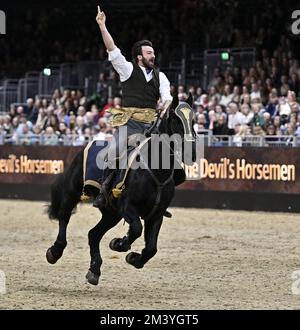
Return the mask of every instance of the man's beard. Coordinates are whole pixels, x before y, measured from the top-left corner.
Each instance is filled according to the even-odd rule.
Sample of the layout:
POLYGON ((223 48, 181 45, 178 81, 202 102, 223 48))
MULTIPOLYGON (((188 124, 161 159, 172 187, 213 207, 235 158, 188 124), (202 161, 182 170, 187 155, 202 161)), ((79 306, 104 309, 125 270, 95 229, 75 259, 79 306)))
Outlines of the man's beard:
POLYGON ((143 57, 142 58, 142 62, 145 67, 149 69, 153 69, 155 67, 154 60, 153 58, 153 61, 149 61, 143 57))

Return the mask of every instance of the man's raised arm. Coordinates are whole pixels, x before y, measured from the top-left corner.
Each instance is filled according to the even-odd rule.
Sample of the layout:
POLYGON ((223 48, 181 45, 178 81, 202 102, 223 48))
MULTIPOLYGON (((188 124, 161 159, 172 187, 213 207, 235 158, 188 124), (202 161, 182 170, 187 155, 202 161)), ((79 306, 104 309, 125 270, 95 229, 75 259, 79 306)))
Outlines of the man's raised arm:
POLYGON ((96 17, 96 20, 99 26, 103 40, 104 43, 108 51, 113 51, 116 47, 116 46, 112 37, 108 31, 105 24, 106 20, 105 12, 101 11, 100 6, 98 6, 98 13, 96 17))

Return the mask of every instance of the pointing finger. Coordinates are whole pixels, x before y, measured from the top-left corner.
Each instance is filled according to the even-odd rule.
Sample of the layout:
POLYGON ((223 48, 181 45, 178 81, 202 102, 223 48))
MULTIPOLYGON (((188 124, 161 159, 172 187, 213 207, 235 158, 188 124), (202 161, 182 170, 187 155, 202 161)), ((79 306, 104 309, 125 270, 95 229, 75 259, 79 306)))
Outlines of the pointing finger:
POLYGON ((100 6, 97 6, 98 10, 98 13, 102 13, 101 12, 100 6))

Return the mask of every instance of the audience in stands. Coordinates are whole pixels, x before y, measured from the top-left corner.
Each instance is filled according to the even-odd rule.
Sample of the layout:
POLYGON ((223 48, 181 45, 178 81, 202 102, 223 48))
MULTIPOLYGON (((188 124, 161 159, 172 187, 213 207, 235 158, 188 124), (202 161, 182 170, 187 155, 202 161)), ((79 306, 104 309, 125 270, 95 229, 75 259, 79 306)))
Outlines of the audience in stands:
MULTIPOLYGON (((134 22, 127 21, 121 30, 118 21, 112 28, 112 32, 121 40, 120 46, 125 48, 139 37, 154 39, 158 45, 159 54, 158 59, 162 63, 172 56, 172 51, 176 51, 170 39, 170 35, 177 35, 188 43, 200 39, 204 48, 256 46, 258 59, 253 67, 239 67, 215 68, 214 76, 206 89, 200 83, 190 86, 171 86, 172 94, 177 93, 180 101, 184 101, 190 91, 194 98, 195 123, 194 128, 198 134, 232 135, 235 145, 241 145, 247 135, 267 136, 270 142, 279 140, 275 136, 286 136, 286 143, 290 143, 289 136, 300 136, 300 114, 299 110, 300 84, 300 65, 296 55, 293 43, 286 33, 279 3, 270 4, 264 0, 259 2, 259 8, 249 6, 249 13, 243 10, 241 2, 230 0, 226 1, 191 0, 176 2, 174 10, 162 0, 158 16, 154 21, 147 12, 138 16, 134 22), (256 13, 256 22, 251 30, 244 28, 238 18, 249 18, 251 13, 256 13), (146 32, 141 28, 146 20, 149 25, 146 32), (160 32, 170 30, 170 26, 174 28, 173 34, 160 32), (133 29, 128 24, 133 24, 137 29, 133 29), (140 36, 135 34, 139 30, 140 36)), ((120 107, 122 103, 119 78, 112 69, 100 73, 94 96, 88 97, 80 90, 55 90, 51 98, 29 98, 25 104, 11 106, 7 113, 0 115, 0 144, 6 136, 6 142, 29 144, 43 143, 49 145, 60 143, 72 145, 85 145, 90 139, 110 139, 113 130, 109 122, 110 116, 108 110, 112 107, 120 107)), ((11 44, 0 39, 0 47, 5 50, 4 60, 0 62, 0 80, 11 73, 22 74, 37 65, 42 66, 49 62, 77 61, 82 60, 101 60, 107 57, 105 50, 97 37, 96 24, 90 32, 90 25, 83 24, 67 42, 62 38, 53 41, 44 37, 54 25, 59 29, 67 14, 57 9, 51 12, 51 18, 46 11, 35 16, 33 10, 29 10, 24 17, 25 24, 19 24, 13 28, 17 35, 18 29, 22 28, 21 39, 17 49, 26 49, 21 58, 13 56, 15 41, 11 44), (33 31, 35 25, 35 43, 26 43, 33 31)))

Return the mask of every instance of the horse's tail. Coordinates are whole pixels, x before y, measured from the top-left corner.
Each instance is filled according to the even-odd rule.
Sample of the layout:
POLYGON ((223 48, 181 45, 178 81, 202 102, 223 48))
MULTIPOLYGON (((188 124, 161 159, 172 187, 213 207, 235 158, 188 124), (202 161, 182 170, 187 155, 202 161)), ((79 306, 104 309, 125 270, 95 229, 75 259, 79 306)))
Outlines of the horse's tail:
POLYGON ((75 207, 79 203, 83 188, 83 151, 81 151, 74 159, 70 166, 64 173, 59 175, 51 186, 51 200, 49 206, 48 204, 47 212, 50 219, 56 219, 58 220, 65 215, 72 212, 75 207))
POLYGON ((52 185, 51 188, 51 201, 49 205, 48 204, 48 209, 47 211, 49 219, 58 219, 59 213, 61 207, 61 203, 63 198, 64 192, 64 184, 65 174, 60 174, 56 179, 52 185))

